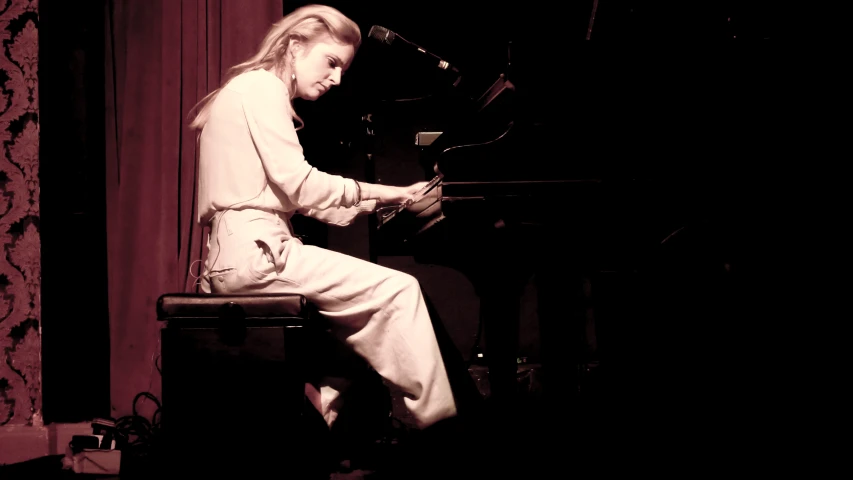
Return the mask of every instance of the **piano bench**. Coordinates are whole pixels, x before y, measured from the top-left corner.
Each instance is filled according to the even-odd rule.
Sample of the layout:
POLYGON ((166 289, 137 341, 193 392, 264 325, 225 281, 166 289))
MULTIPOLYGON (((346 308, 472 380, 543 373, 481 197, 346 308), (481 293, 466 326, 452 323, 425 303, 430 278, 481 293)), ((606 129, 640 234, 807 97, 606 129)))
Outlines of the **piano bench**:
POLYGON ((246 473, 272 471, 296 474, 296 478, 309 478, 317 462, 310 460, 314 446, 306 439, 310 432, 312 407, 305 397, 305 383, 310 374, 311 364, 306 355, 312 348, 313 339, 326 334, 323 322, 311 304, 301 295, 287 294, 234 295, 170 293, 162 295, 157 302, 157 319, 166 323, 161 330, 162 421, 160 430, 166 462, 177 461, 194 473, 206 467, 212 472, 246 473))

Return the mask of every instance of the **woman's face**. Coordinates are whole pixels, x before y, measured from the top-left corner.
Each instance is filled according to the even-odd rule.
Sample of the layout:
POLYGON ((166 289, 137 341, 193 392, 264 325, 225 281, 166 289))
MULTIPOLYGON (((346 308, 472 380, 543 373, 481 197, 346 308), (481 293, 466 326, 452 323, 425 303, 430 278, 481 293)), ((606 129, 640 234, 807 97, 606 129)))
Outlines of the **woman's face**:
POLYGON ((318 41, 308 45, 299 43, 292 46, 294 53, 293 70, 296 76, 295 96, 307 100, 316 100, 325 93, 333 86, 340 84, 342 75, 350 65, 354 54, 354 46, 339 43, 329 36, 325 36, 318 41))

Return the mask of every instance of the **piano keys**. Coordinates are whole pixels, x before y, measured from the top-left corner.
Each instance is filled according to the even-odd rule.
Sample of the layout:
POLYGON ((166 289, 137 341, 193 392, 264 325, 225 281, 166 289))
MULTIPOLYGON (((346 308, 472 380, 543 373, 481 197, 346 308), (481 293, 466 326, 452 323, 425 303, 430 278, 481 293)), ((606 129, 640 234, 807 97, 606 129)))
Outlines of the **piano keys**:
POLYGON ((473 219, 499 228, 508 224, 529 225, 545 224, 558 215, 568 197, 592 193, 591 188, 601 184, 601 179, 532 180, 479 181, 444 182, 441 176, 436 176, 406 204, 389 208, 379 212, 378 227, 386 237, 397 237, 398 241, 407 242, 411 237, 420 235, 449 217, 463 219, 469 222, 473 219))

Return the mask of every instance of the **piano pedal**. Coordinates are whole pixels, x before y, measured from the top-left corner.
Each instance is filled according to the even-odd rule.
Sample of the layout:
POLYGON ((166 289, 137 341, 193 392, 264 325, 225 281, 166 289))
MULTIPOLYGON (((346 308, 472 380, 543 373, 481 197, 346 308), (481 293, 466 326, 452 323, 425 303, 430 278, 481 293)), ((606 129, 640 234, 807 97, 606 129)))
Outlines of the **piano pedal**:
POLYGON ((600 375, 599 367, 601 363, 597 360, 588 360, 578 364, 578 393, 583 394, 593 393, 597 391, 600 375))

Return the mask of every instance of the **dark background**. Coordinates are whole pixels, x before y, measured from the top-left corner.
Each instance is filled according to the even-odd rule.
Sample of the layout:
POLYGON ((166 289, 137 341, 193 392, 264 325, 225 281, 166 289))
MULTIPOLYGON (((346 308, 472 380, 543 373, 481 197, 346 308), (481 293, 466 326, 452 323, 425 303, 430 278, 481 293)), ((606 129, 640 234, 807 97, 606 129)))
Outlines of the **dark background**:
MULTIPOLYGON (((498 2, 330 2, 361 25, 365 40, 342 84, 314 104, 300 102, 295 106, 307 125, 300 133, 309 160, 320 169, 366 179, 365 151, 375 152, 375 177, 384 183, 405 184, 429 178, 417 161, 413 132, 442 129, 459 105, 483 92, 501 73, 509 73, 537 117, 560 126, 552 158, 533 160, 565 163, 583 176, 650 178, 660 183, 653 211, 648 212, 652 243, 689 224, 685 244, 645 260, 683 270, 684 276, 648 277, 655 287, 682 295, 674 287, 690 277, 728 323, 708 331, 711 338, 738 338, 730 344, 755 350, 749 339, 757 324, 737 323, 755 312, 736 305, 736 299, 754 301, 780 266, 771 252, 801 229, 790 226, 789 206, 813 184, 804 155, 820 145, 799 113, 809 97, 797 56, 785 43, 801 34, 795 26, 784 24, 770 2, 751 2, 749 9, 736 2, 694 2, 662 3, 600 0, 589 42, 587 37, 592 3, 498 2), (371 25, 381 25, 449 61, 463 73, 463 82, 455 88, 443 73, 413 56, 381 45, 366 38, 371 25), (719 271, 725 262, 740 272, 737 295, 731 293, 734 280, 719 281, 706 273, 719 271), (363 116, 373 114, 375 137, 365 137, 363 116)), ((103 5, 99 2, 44 1, 40 3, 40 112, 41 134, 44 413, 46 422, 82 421, 109 413, 109 342, 106 283, 103 5)), ((365 220, 345 232, 306 220, 297 224, 309 242, 367 258, 370 237, 365 220)), ((674 320, 688 310, 671 308, 664 314, 650 308, 643 313, 661 339, 685 338, 667 329, 666 315, 674 320)), ((469 308, 449 315, 467 319, 448 328, 466 354, 476 327, 469 308)), ((718 358, 723 373, 736 371, 734 356, 718 358)), ((475 304, 459 295, 443 304, 475 304)), ((496 164, 492 168, 512 171, 513 165, 496 164)), ((287 12, 301 3, 285 2, 287 12)), ((621 305, 627 297, 616 297, 612 304, 621 305)), ((755 321, 764 324, 765 309, 755 321)))

